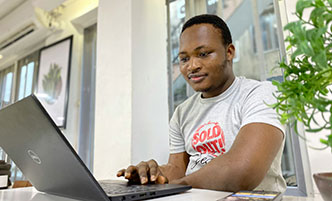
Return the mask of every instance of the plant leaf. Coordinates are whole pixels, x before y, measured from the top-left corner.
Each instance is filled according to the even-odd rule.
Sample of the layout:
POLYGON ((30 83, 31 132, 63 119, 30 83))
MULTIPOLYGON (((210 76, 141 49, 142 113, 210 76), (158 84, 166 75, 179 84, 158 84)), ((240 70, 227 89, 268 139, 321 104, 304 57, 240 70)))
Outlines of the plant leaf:
POLYGON ((301 19, 302 18, 303 12, 304 9, 312 6, 313 2, 312 4, 313 0, 299 0, 296 4, 296 11, 299 15, 301 19))

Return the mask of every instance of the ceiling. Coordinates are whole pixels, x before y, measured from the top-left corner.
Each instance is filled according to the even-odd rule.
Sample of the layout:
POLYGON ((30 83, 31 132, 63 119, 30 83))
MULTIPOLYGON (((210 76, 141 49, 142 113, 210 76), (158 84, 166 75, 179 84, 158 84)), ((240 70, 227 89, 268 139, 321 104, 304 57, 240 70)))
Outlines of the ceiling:
POLYGON ((11 12, 20 5, 26 1, 27 0, 0 0, 0 20, 10 13, 11 12))
POLYGON ((24 3, 28 1, 30 2, 33 7, 38 7, 46 11, 50 11, 65 2, 72 2, 69 0, 0 0, 0 20, 1 20, 7 15, 13 11, 18 7, 24 3))

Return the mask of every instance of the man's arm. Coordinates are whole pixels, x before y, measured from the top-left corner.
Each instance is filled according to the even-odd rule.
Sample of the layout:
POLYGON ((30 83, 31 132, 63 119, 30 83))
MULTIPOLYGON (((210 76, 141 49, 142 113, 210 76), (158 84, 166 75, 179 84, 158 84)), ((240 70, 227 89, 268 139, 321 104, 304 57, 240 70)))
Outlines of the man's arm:
POLYGON ((169 182, 178 179, 182 178, 186 175, 185 174, 189 160, 189 155, 185 152, 181 152, 183 153, 171 154, 170 154, 168 163, 167 164, 160 167, 162 174, 166 176, 169 182))
POLYGON ((272 125, 261 123, 251 123, 241 128, 230 150, 226 153, 214 159, 199 170, 187 176, 170 183, 187 184, 196 188, 200 188, 226 191, 251 190, 258 186, 266 174, 279 150, 283 140, 283 135, 282 131, 272 125))
POLYGON ((183 153, 170 154, 168 163, 165 165, 159 166, 155 160, 150 160, 146 162, 144 161, 140 162, 137 166, 132 165, 125 169, 120 170, 117 174, 118 178, 119 177, 123 176, 130 181, 137 183, 145 184, 151 182, 162 183, 166 183, 174 180, 179 179, 184 177, 189 160, 189 155, 185 152, 181 152, 183 153))

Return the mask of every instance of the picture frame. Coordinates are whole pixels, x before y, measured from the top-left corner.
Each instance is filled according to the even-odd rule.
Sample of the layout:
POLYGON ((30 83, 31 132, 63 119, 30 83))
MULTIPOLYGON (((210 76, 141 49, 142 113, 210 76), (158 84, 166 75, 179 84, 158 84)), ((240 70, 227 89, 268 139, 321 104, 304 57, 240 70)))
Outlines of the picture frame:
POLYGON ((37 78, 37 84, 35 94, 42 104, 55 123, 59 128, 66 128, 67 113, 69 92, 70 76, 71 57, 72 51, 72 45, 73 35, 63 39, 50 45, 45 47, 40 50, 39 61, 39 66, 37 78))

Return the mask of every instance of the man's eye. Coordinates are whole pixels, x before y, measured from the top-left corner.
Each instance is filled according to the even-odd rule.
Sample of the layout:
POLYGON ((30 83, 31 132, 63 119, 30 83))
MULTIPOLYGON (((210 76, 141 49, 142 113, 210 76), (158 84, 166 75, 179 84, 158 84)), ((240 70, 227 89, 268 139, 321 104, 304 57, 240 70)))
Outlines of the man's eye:
POLYGON ((184 63, 188 61, 189 59, 189 57, 182 57, 184 58, 180 58, 180 62, 184 63))
POLYGON ((199 52, 199 57, 204 57, 208 56, 209 53, 207 52, 201 52, 200 54, 199 52))

